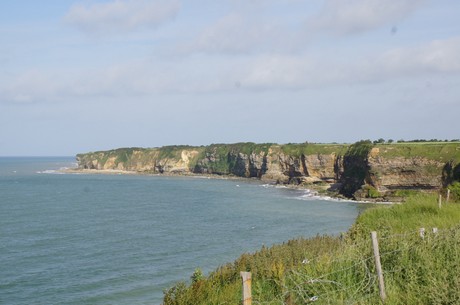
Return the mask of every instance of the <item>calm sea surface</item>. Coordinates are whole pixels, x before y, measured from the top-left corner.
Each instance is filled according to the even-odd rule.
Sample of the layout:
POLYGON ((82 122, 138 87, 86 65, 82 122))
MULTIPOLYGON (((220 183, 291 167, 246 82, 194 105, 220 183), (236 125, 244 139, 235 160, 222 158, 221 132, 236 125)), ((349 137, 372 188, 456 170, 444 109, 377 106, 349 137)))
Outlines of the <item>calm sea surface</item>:
POLYGON ((187 280, 197 266, 207 273, 222 264, 233 261, 242 253, 255 251, 262 246, 282 242, 295 237, 329 233, 335 234, 347 230, 364 206, 356 203, 321 200, 304 191, 271 187, 254 181, 220 180, 197 178, 115 175, 58 174, 57 169, 75 166, 73 157, 51 157, 47 158, 0 158, 0 304, 161 304, 163 290, 182 280, 187 280))

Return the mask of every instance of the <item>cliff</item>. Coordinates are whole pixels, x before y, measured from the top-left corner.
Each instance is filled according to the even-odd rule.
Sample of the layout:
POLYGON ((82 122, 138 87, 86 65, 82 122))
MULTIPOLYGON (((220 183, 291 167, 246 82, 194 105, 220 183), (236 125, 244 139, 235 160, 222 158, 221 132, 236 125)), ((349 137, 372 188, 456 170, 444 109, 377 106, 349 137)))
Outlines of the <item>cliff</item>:
POLYGON ((159 148, 123 148, 114 150, 94 152, 77 155, 78 168, 83 169, 135 171, 141 173, 180 174, 199 174, 230 175, 239 177, 256 178, 283 184, 324 185, 337 190, 346 197, 363 198, 381 198, 397 194, 401 190, 436 190, 454 181, 460 180, 460 143, 427 143, 381 144, 375 145, 367 141, 362 141, 351 145, 343 144, 291 144, 281 145, 269 143, 263 144, 247 143, 225 144, 215 144, 197 147, 187 146, 167 146, 159 148))

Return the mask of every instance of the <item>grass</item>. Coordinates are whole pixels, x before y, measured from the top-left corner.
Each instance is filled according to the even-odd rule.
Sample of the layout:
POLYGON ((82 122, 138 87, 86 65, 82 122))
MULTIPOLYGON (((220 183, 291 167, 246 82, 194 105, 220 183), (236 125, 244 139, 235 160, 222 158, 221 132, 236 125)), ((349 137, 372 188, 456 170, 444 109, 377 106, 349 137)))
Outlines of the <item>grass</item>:
POLYGON ((369 153, 371 150, 375 145, 371 142, 368 140, 364 140, 366 141, 360 141, 350 146, 345 154, 346 157, 354 157, 358 158, 365 159, 368 157, 369 153))
POLYGON ((333 154, 338 155, 342 155, 346 152, 350 145, 346 144, 318 144, 308 143, 294 144, 290 143, 286 144, 280 146, 282 152, 292 156, 299 157, 302 155, 308 155, 325 154, 329 155, 333 154))
POLYGON ((92 152, 84 154, 77 154, 77 157, 81 159, 84 163, 84 160, 97 160, 99 165, 103 167, 106 162, 111 158, 115 158, 115 165, 118 165, 120 162, 125 164, 129 162, 134 151, 147 151, 147 149, 141 148, 133 147, 131 148, 120 148, 112 150, 106 151, 100 151, 92 152))
POLYGON ((401 143, 378 145, 379 151, 379 156, 386 158, 404 157, 403 158, 421 157, 436 161, 447 162, 451 160, 455 163, 460 163, 460 143, 456 142, 436 142, 434 143, 401 143))
POLYGON ((409 198, 405 204, 370 208, 361 214, 344 238, 329 236, 319 236, 309 239, 298 239, 263 249, 252 254, 244 254, 234 262, 220 267, 209 275, 189 284, 182 282, 165 292, 164 305, 199 304, 239 304, 241 299, 241 281, 239 271, 251 271, 253 300, 254 304, 308 304, 314 301, 317 304, 380 304, 371 245, 369 236, 371 231, 378 231, 382 265, 385 279, 387 298, 385 304, 460 304, 460 226, 460 205, 454 203, 443 205, 442 209, 438 209, 436 195, 419 194, 409 198), (428 233, 433 226, 439 228, 439 234, 427 233, 424 240, 417 235, 419 227, 425 227, 428 233))
POLYGON ((171 146, 164 146, 157 149, 158 151, 158 158, 161 159, 167 159, 165 158, 174 159, 179 159, 181 158, 181 154, 183 150, 195 150, 199 148, 191 146, 185 145, 173 145, 171 146))
POLYGON ((388 232, 388 234, 397 234, 423 227, 431 228, 436 227, 440 229, 449 228, 460 224, 460 204, 448 204, 439 209, 437 203, 437 196, 432 194, 425 194, 419 193, 408 198, 406 203, 402 204, 387 206, 379 206, 368 209, 366 212, 359 216, 350 231, 352 235, 364 236, 372 231, 377 231, 381 233, 388 232))

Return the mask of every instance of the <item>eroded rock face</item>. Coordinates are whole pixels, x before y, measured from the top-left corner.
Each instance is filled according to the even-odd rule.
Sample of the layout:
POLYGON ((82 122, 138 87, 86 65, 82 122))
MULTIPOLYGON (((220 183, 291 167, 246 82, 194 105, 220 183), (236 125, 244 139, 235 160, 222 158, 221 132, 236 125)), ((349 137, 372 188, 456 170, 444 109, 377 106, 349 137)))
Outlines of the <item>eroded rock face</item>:
POLYGON ((80 169, 111 170, 122 170, 155 173, 232 175, 240 177, 255 178, 284 184, 288 183, 299 184, 326 183, 339 186, 341 193, 350 197, 361 197, 366 196, 366 188, 372 188, 383 196, 399 189, 437 189, 457 178, 460 179, 460 165, 451 161, 443 162, 417 156, 411 157, 394 156, 388 157, 383 156, 377 147, 370 149, 366 155, 338 155, 334 153, 325 153, 290 155, 283 152, 280 145, 272 145, 268 150, 246 153, 233 148, 229 150, 220 150, 218 145, 211 149, 200 148, 170 150, 168 154, 156 149, 122 149, 113 151, 82 154, 76 156, 80 169))
POLYGON ((337 179, 340 171, 341 166, 337 156, 334 154, 326 155, 328 154, 318 154, 312 155, 304 156, 304 161, 307 175, 312 177, 316 177, 322 180, 333 180, 337 179), (337 162, 338 168, 335 167, 337 162))
POLYGON ((390 190, 401 189, 439 189, 442 185, 442 171, 445 164, 440 162, 417 157, 413 158, 408 158, 396 157, 391 159, 377 156, 368 158, 369 172, 366 178, 366 183, 375 187, 380 192, 386 193, 390 190))
POLYGON ((262 153, 253 153, 249 154, 239 153, 230 153, 228 157, 230 163, 234 165, 230 168, 230 172, 234 175, 241 177, 254 178, 261 178, 265 173, 267 169, 267 159, 265 153, 261 152, 262 153))

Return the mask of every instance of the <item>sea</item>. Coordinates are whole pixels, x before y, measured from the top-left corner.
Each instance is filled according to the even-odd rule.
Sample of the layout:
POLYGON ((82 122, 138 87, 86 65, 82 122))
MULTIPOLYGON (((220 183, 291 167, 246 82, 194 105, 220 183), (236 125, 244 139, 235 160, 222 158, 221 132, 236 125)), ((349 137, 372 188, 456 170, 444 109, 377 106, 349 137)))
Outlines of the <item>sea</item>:
POLYGON ((75 157, 0 157, 0 304, 162 304, 163 291, 180 281, 189 281, 194 270, 199 267, 205 275, 219 266, 235 260, 242 254, 256 251, 264 245, 268 246, 299 237, 310 237, 319 234, 338 234, 347 230, 366 205, 359 203, 317 196, 314 192, 273 186, 256 180, 212 179, 205 177, 179 177, 143 175, 64 173, 62 169, 76 167, 75 157))

